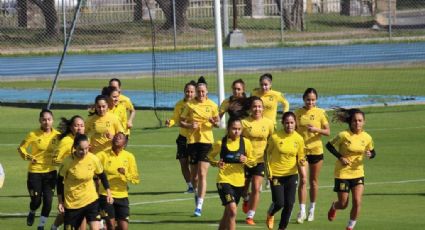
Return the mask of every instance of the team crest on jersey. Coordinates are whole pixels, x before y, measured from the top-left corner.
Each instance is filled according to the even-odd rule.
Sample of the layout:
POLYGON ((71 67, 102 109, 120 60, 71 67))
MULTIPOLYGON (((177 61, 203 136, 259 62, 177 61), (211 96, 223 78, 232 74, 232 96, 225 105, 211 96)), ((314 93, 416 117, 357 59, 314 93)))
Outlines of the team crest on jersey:
POLYGON ((110 127, 111 125, 109 121, 106 122, 106 127, 110 127))
POLYGON ((310 115, 310 120, 315 120, 315 116, 314 115, 310 115))
POLYGON ((366 144, 364 140, 361 140, 361 145, 363 146, 367 145, 366 144))
POLYGON ((272 182, 273 186, 277 186, 281 184, 279 182, 278 179, 273 179, 272 182))
POLYGON ((281 141, 280 140, 279 145, 283 145, 283 141, 281 141))
POLYGON ((269 101, 273 101, 274 99, 271 95, 269 98, 269 101))
POLYGON ((226 201, 229 202, 233 201, 233 198, 231 194, 226 194, 225 197, 226 201))
POLYGON ((37 143, 40 144, 42 140, 40 138, 39 140, 38 138, 37 143))
POLYGON ((261 130, 263 131, 261 132, 264 132, 266 131, 266 129, 263 125, 261 130))
POLYGON ((205 111, 207 112, 210 112, 210 108, 208 107, 207 106, 205 111))
POLYGON ((294 144, 294 148, 297 149, 298 149, 298 143, 296 141, 294 144))

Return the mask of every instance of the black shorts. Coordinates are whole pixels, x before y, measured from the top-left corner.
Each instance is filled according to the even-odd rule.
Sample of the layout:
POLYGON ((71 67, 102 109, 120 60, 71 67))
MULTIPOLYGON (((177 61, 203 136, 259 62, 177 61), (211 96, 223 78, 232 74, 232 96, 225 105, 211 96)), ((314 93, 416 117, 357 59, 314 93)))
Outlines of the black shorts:
POLYGON ((222 202, 222 205, 225 206, 230 203, 235 202, 237 205, 243 192, 243 186, 241 187, 237 187, 232 185, 228 183, 218 183, 216 184, 218 191, 219 195, 222 202))
POLYGON ((335 178, 334 192, 347 192, 347 193, 354 187, 361 184, 364 184, 364 177, 359 177, 361 178, 347 179, 343 179, 335 178))
POLYGON ((47 192, 52 193, 48 195, 53 196, 56 185, 57 175, 57 171, 55 170, 50 172, 44 173, 34 173, 28 172, 27 179, 27 188, 29 192, 31 197, 36 196, 40 196, 47 192))
POLYGON ((258 163, 257 165, 251 168, 247 167, 245 167, 245 176, 246 178, 250 178, 255 175, 264 177, 265 173, 265 164, 263 163, 258 163))
POLYGON ((200 161, 209 162, 208 158, 208 154, 212 147, 212 144, 200 143, 195 143, 194 144, 190 144, 186 145, 188 146, 187 150, 190 157, 190 164, 196 164, 200 161))
POLYGON ((80 226, 84 218, 86 218, 87 222, 98 221, 100 221, 99 206, 98 200, 95 201, 81 208, 77 209, 65 209, 64 221, 64 225, 65 225, 64 229, 79 229, 80 226))
POLYGON ((324 159, 324 155, 322 154, 318 155, 306 155, 307 161, 310 164, 315 164, 319 162, 324 159))
POLYGON ((270 182, 270 187, 272 195, 272 199, 273 203, 275 203, 281 206, 283 206, 287 204, 293 204, 295 201, 296 197, 296 193, 298 185, 298 176, 299 175, 296 174, 287 176, 279 177, 272 177, 272 179, 270 182))
POLYGON ((107 201, 107 197, 102 195, 100 195, 99 200, 100 208, 100 212, 103 219, 111 219, 124 220, 128 221, 129 219, 130 212, 129 211, 129 202, 128 198, 114 198, 114 200, 113 204, 108 204, 107 201))
POLYGON ((179 135, 176 140, 177 148, 176 159, 179 159, 188 158, 187 143, 187 138, 181 135, 179 135))

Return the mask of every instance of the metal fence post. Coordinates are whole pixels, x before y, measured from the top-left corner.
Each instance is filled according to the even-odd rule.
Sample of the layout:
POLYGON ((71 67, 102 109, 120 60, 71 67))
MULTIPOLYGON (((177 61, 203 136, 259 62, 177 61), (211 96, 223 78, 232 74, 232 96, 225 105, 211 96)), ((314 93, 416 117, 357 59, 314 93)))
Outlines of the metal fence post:
MULTIPOLYGON (((228 0, 223 0, 223 7, 222 5, 223 11, 223 21, 224 33, 224 37, 227 37, 229 33, 229 24, 228 17, 229 19, 228 4, 228 0)), ((235 7, 235 6, 236 5, 232 6, 235 7)), ((235 17, 235 15, 232 16, 235 17)))
POLYGON ((283 16, 284 18, 283 11, 283 0, 279 0, 280 2, 280 25, 281 29, 280 27, 281 33, 281 41, 283 44, 284 40, 284 27, 285 29, 284 21, 283 16))
POLYGON ((389 10, 388 15, 388 23, 389 23, 388 27, 389 31, 388 30, 389 34, 389 38, 391 41, 392 37, 392 12, 391 1, 393 0, 388 0, 388 8, 389 8, 388 12, 389 10))
POLYGON ((173 29, 174 35, 173 33, 174 37, 173 35, 174 48, 176 51, 176 39, 177 35, 176 26, 176 7, 175 0, 172 0, 172 4, 173 16, 173 29))
POLYGON ((66 43, 67 34, 66 36, 66 15, 65 0, 62 0, 62 4, 63 18, 63 26, 64 42, 64 47, 66 43))

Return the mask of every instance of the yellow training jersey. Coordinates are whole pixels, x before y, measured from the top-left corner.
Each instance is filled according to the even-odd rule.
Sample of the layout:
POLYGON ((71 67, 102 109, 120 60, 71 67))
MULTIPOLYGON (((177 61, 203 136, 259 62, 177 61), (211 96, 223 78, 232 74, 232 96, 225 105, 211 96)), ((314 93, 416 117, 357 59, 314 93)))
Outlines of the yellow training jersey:
POLYGON ((26 137, 21 143, 19 147, 21 157, 25 160, 29 160, 34 159, 35 163, 31 161, 28 166, 28 171, 32 173, 45 173, 50 172, 56 170, 55 165, 53 161, 53 152, 58 142, 58 135, 60 134, 57 130, 53 129, 50 133, 45 133, 42 129, 38 129, 29 133, 26 137))
MULTIPOLYGON (((253 148, 250 142, 247 138, 244 138, 245 156, 247 157, 247 161, 244 163, 225 163, 224 167, 220 169, 216 180, 218 184, 219 183, 228 183, 236 187, 240 187, 244 186, 245 181, 244 170, 244 165, 247 165, 248 167, 252 167, 256 165, 255 160, 252 154, 253 148)), ((208 156, 209 160, 213 166, 217 166, 219 160, 215 159, 218 154, 220 156, 222 144, 222 140, 216 141, 213 145, 213 147, 208 156)), ((240 137, 234 140, 227 138, 227 147, 229 151, 237 151, 240 147, 240 137)))
POLYGON ((350 130, 346 130, 341 132, 333 139, 330 142, 335 148, 342 156, 347 158, 351 163, 345 166, 338 159, 335 164, 334 177, 341 179, 352 179, 362 177, 364 177, 364 170, 363 163, 365 152, 369 150, 369 151, 374 149, 374 146, 372 138, 369 134, 364 131, 358 134, 353 134, 350 130))
POLYGON ((308 110, 304 108, 300 108, 295 111, 297 122, 297 131, 303 138, 305 143, 305 147, 306 147, 305 151, 307 155, 318 155, 323 154, 323 145, 321 139, 321 134, 317 133, 309 132, 307 128, 309 124, 310 125, 317 128, 324 128, 324 126, 329 125, 327 116, 325 110, 315 107, 308 110))
POLYGON ((190 123, 194 122, 194 121, 199 123, 199 129, 189 129, 187 139, 188 137, 188 144, 198 143, 202 143, 211 144, 214 142, 212 129, 213 125, 209 120, 209 118, 218 117, 218 107, 216 103, 209 99, 205 100, 206 101, 200 102, 196 99, 188 102, 181 115, 181 119, 185 120, 190 123))
POLYGON ((228 98, 226 99, 224 99, 220 106, 219 111, 220 114, 225 113, 229 110, 228 109, 230 103, 230 99, 228 98))
POLYGON ((113 114, 108 112, 102 117, 95 114, 87 118, 85 124, 86 130, 85 128, 86 133, 90 140, 90 146, 91 144, 90 150, 93 154, 97 154, 99 152, 111 147, 112 143, 111 139, 115 134, 119 132, 123 132, 123 128, 117 117, 113 114), (110 137, 109 139, 107 136, 108 132, 110 137))
POLYGON ((130 130, 127 125, 128 118, 126 109, 123 104, 119 104, 110 109, 109 111, 117 117, 120 123, 124 130, 124 134, 128 135, 130 134, 130 130))
MULTIPOLYGON (((109 149, 101 152, 96 155, 99 159, 104 169, 106 175, 109 182, 112 197, 117 198, 124 198, 128 197, 128 190, 127 183, 138 184, 139 182, 139 176, 136 161, 134 155, 126 150, 122 150, 118 155, 111 150, 113 149, 109 149), (118 168, 124 168, 125 172, 125 175, 119 173, 118 168)), ((107 194, 105 189, 101 185, 99 188, 99 193, 106 196, 107 194)))
MULTIPOLYGON (((174 106, 173 116, 170 120, 170 127, 174 126, 175 124, 179 124, 180 122, 180 118, 187 103, 188 102, 183 99, 176 103, 175 108, 174 106)), ((179 134, 185 137, 187 137, 188 133, 188 129, 183 127, 180 127, 179 134)))
POLYGON ((285 112, 289 111, 289 103, 286 99, 283 94, 277 91, 271 90, 268 91, 264 93, 259 89, 255 89, 252 93, 253 96, 256 96, 261 98, 263 102, 264 106, 264 110, 263 115, 268 118, 272 120, 274 124, 276 124, 276 120, 278 105, 278 103, 281 103, 283 108, 283 112, 285 112))
POLYGON ((278 177, 287 176, 291 175, 298 174, 297 164, 303 165, 305 160, 304 145, 304 141, 302 137, 296 132, 289 134, 281 130, 274 133, 271 137, 268 142, 267 153, 267 166, 270 177, 278 177))
POLYGON ((97 157, 91 153, 89 153, 81 159, 77 158, 72 155, 68 156, 63 162, 59 170, 59 175, 64 177, 64 203, 66 208, 71 209, 76 209, 81 208, 97 200, 98 196, 94 182, 93 178, 95 174, 101 174, 103 171, 102 165, 97 157))
POLYGON ((126 96, 122 94, 120 94, 119 99, 119 103, 123 105, 126 109, 127 111, 131 111, 135 110, 134 106, 129 97, 126 96))
POLYGON ((256 121, 253 117, 249 117, 242 120, 242 127, 243 125, 242 134, 243 136, 249 139, 252 144, 253 148, 253 153, 256 163, 260 163, 264 162, 264 155, 267 144, 267 139, 271 136, 274 131, 274 126, 273 122, 269 119, 264 117, 256 121))
POLYGON ((55 164, 61 164, 65 158, 72 154, 72 148, 75 136, 71 133, 69 134, 61 139, 58 144, 54 151, 54 155, 53 160, 55 164))

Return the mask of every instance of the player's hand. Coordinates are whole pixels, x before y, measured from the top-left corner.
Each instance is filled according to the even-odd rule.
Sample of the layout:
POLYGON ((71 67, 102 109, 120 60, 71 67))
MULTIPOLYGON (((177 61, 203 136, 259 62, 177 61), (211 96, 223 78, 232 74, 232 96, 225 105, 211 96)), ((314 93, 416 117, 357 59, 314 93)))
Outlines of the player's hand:
POLYGON ((225 165, 225 161, 224 163, 223 159, 219 159, 221 160, 218 162, 218 167, 221 169, 223 169, 225 165))
POLYGON ((342 164, 346 166, 351 164, 351 163, 348 159, 344 157, 340 157, 339 159, 342 164))
POLYGON ((192 129, 198 129, 199 127, 199 123, 195 121, 192 123, 192 129))
POLYGON ((369 159, 373 156, 372 155, 371 151, 367 150, 365 153, 365 154, 369 159))
POLYGON ((245 163, 247 161, 247 157, 245 155, 241 155, 240 157, 240 161, 241 163, 245 163))
POLYGON ((127 124, 127 128, 130 129, 134 126, 133 125, 132 121, 128 121, 127 124))
POLYGON ((109 188, 108 190, 107 188, 107 203, 109 204, 113 204, 114 201, 109 188))
POLYGON ((111 133, 107 132, 103 135, 107 138, 110 139, 114 138, 113 137, 113 135, 111 133))
POLYGON ((58 206, 58 210, 60 213, 64 213, 65 211, 65 209, 63 203, 59 203, 58 206))
POLYGON ((308 125, 306 126, 308 131, 311 132, 316 132, 319 130, 317 128, 311 125, 308 125))
POLYGON ((121 167, 117 169, 120 174, 125 175, 125 169, 121 167))

